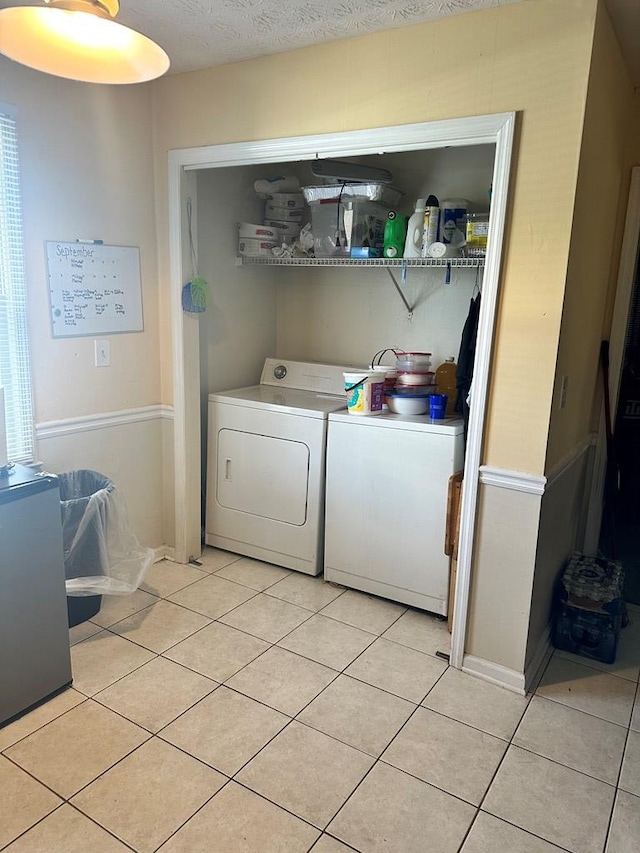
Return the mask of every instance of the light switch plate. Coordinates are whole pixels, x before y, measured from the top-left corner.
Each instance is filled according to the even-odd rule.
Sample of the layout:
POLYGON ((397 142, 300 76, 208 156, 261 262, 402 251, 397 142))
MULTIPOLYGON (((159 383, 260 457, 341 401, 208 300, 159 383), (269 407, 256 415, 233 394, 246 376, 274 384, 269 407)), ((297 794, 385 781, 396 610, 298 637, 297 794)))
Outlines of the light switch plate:
POLYGON ((95 367, 106 367, 110 366, 110 342, 107 340, 94 340, 95 354, 95 367))

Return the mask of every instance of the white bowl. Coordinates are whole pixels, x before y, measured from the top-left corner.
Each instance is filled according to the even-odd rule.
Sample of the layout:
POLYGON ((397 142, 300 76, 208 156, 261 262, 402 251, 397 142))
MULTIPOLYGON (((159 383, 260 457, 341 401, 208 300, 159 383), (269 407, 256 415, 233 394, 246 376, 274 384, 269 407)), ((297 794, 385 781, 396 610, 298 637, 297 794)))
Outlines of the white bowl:
POLYGON ((388 394, 386 396, 387 404, 391 412, 404 415, 416 415, 425 414, 429 409, 429 395, 388 394))

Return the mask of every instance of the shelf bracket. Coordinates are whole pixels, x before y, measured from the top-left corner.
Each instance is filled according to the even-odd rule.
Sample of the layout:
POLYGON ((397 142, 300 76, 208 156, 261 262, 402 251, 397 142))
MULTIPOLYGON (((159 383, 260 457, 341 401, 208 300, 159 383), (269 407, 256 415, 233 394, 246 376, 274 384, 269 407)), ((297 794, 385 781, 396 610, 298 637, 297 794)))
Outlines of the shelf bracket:
MULTIPOLYGON (((408 319, 411 320, 413 316, 413 312, 416 304, 412 306, 409 304, 390 267, 385 267, 392 281, 395 288, 406 308, 408 313, 408 319)), ((403 264, 402 271, 402 278, 403 282, 406 281, 406 266, 403 264)))

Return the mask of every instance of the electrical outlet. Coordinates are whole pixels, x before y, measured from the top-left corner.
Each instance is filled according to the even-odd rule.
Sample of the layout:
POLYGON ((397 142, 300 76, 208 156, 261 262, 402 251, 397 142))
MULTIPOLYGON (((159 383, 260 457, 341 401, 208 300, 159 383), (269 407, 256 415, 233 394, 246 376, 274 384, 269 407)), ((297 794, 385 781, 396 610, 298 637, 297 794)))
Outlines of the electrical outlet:
POLYGON ((565 408, 567 399, 569 376, 563 376, 561 381, 560 398, 560 407, 561 409, 565 408))
POLYGON ((107 340, 94 340, 95 354, 95 367, 106 367, 110 366, 110 342, 107 340))

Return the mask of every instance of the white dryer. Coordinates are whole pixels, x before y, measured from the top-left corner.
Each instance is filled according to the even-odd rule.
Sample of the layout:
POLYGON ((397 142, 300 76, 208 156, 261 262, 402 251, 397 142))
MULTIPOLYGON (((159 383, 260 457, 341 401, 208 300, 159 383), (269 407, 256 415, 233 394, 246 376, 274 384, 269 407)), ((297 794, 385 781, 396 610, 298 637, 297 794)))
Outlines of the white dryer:
POLYGON ((328 414, 346 408, 343 372, 355 369, 350 367, 267 358, 263 368, 260 385, 210 394, 208 406, 208 463, 205 542, 210 545, 314 575, 323 570, 325 465, 328 414))

